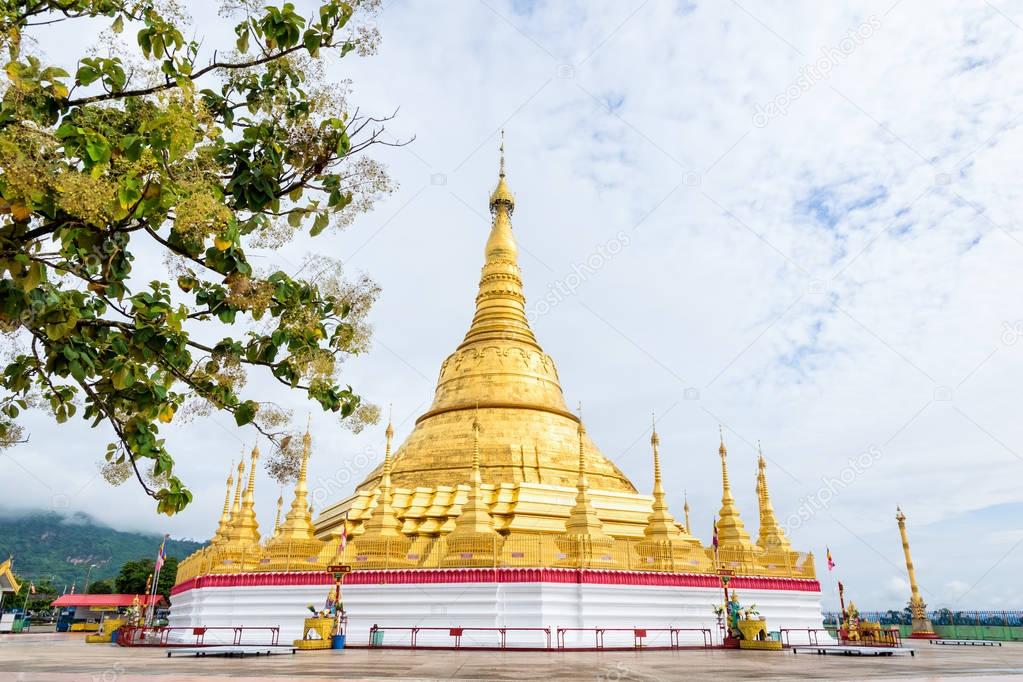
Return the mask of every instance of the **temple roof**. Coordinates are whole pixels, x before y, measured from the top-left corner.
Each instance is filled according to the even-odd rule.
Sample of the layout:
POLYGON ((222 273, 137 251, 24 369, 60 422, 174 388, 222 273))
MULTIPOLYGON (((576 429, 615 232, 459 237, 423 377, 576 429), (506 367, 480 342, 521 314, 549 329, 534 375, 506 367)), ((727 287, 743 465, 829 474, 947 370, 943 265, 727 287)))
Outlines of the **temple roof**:
MULTIPOLYGON (((568 411, 554 361, 540 346, 529 323, 511 218, 515 203, 504 174, 503 145, 499 180, 489 202, 493 221, 484 248, 484 261, 476 298, 476 308, 468 331, 458 348, 442 364, 431 408, 417 419, 414 430, 394 454, 390 480, 395 487, 415 488, 422 486, 455 485, 470 480, 474 447, 472 422, 478 410, 479 427, 480 471, 484 483, 531 482, 575 487, 579 474, 577 458, 579 418, 568 411)), ((585 434, 585 472, 592 488, 636 493, 634 486, 585 434)), ((373 488, 379 484, 383 467, 377 467, 358 488, 373 488)))

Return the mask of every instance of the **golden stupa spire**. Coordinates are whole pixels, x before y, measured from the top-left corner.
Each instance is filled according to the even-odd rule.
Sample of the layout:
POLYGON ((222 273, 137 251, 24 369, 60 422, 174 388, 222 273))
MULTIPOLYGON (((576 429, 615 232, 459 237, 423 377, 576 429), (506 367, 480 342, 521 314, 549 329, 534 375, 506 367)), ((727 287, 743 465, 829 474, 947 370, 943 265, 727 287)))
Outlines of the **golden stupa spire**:
POLYGON ((777 520, 769 495, 766 477, 766 461, 758 440, 758 470, 756 487, 758 499, 760 523, 759 533, 757 544, 761 549, 773 551, 791 551, 791 544, 777 520))
POLYGON ((227 533, 229 528, 231 516, 230 510, 231 496, 233 484, 233 476, 234 466, 232 462, 226 482, 226 489, 222 512, 217 529, 211 541, 213 543, 218 543, 227 539, 227 533))
POLYGON ((283 493, 278 498, 276 505, 276 509, 274 525, 273 536, 276 537, 280 532, 280 522, 281 514, 283 503, 283 493))
POLYGON ((644 534, 647 539, 660 541, 681 540, 682 534, 670 512, 666 501, 662 481, 659 454, 659 437, 656 430, 656 419, 652 417, 652 434, 650 439, 653 455, 653 461, 654 475, 652 512, 648 519, 644 534))
POLYGON ((242 496, 242 500, 238 519, 235 525, 236 539, 245 544, 258 544, 260 539, 258 522, 256 517, 254 493, 256 466, 259 455, 258 444, 252 449, 248 481, 242 496))
POLYGON ((485 261, 480 281, 476 313, 460 348, 479 341, 499 340, 524 343, 539 351, 539 346, 527 321, 521 273, 517 261, 518 249, 512 232, 511 219, 515 202, 505 178, 503 133, 502 131, 501 158, 498 182, 491 195, 489 204, 492 216, 491 231, 485 247, 485 261))
POLYGON ((720 549, 733 549, 750 550, 753 546, 749 535, 744 527, 731 492, 727 468, 727 451, 723 438, 723 427, 719 426, 720 438, 719 454, 721 459, 722 473, 722 504, 719 514, 717 526, 719 545, 720 549))
POLYGON ((378 490, 377 503, 369 518, 364 525, 365 531, 364 536, 375 535, 389 537, 400 537, 402 524, 399 520, 393 506, 393 492, 391 483, 393 426, 390 417, 385 432, 386 442, 382 476, 378 490))
POLYGON ((473 463, 469 497, 455 521, 455 527, 447 537, 452 538, 468 536, 495 535, 494 522, 487 506, 483 501, 481 491, 480 452, 479 437, 480 429, 478 407, 472 424, 473 442, 473 463))
POLYGON ((244 458, 244 449, 237 468, 236 485, 232 504, 227 526, 222 538, 224 542, 235 542, 239 537, 238 532, 241 515, 241 502, 243 486, 245 465, 244 458))
POLYGON ((242 491, 243 487, 245 463, 244 460, 244 450, 242 456, 239 462, 237 469, 236 487, 233 501, 231 509, 231 516, 230 520, 232 524, 236 523, 239 518, 242 491))
POLYGON ((311 509, 308 499, 308 488, 307 483, 309 458, 311 454, 311 436, 308 422, 307 428, 303 436, 303 446, 301 462, 294 490, 294 496, 292 504, 281 527, 281 539, 286 540, 310 540, 315 538, 311 509))
POLYGON ((689 515, 690 511, 690 507, 689 505, 686 491, 684 489, 684 505, 683 507, 685 519, 685 526, 687 534, 691 534, 692 532, 689 515))
POLYGON ((574 536, 587 536, 604 539, 608 537, 603 530, 603 524, 597 515, 591 501, 588 481, 585 468, 585 437, 586 433, 582 418, 581 404, 579 410, 579 420, 577 430, 579 452, 577 494, 576 502, 566 523, 566 534, 574 536))

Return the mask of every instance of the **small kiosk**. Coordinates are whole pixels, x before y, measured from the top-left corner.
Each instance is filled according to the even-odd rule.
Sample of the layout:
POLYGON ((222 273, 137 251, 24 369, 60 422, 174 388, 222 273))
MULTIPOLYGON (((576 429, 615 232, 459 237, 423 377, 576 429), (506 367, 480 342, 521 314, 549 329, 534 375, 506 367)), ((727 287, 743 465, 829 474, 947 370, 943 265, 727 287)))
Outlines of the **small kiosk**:
POLYGON ((57 630, 63 632, 91 632, 101 634, 106 639, 94 641, 111 641, 111 636, 116 629, 113 625, 119 627, 125 623, 117 617, 135 606, 144 609, 151 604, 158 606, 163 600, 162 595, 104 594, 63 594, 51 603, 61 609, 57 630), (113 618, 121 621, 120 623, 112 623, 113 618))

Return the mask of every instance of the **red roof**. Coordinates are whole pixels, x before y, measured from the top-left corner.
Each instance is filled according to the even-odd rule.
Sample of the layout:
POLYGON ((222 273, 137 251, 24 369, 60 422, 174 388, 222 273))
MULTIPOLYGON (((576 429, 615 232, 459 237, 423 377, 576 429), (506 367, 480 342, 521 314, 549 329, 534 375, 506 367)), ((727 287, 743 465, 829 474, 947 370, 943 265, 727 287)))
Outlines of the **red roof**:
POLYGON ((130 607, 137 596, 141 605, 146 606, 151 602, 157 604, 163 601, 162 595, 151 596, 147 595, 121 594, 63 594, 51 603, 54 607, 95 607, 99 608, 122 607, 130 607))

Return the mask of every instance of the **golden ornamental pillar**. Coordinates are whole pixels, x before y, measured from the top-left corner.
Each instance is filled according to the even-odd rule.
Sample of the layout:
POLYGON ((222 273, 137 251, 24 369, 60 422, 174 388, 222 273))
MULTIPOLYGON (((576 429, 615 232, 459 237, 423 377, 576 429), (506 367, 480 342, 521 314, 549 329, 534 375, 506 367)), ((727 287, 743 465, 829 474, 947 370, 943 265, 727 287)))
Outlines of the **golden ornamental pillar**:
POLYGON ((899 527, 911 591, 911 596, 909 604, 911 613, 911 638, 935 638, 936 634, 926 612, 926 605, 920 594, 911 557, 909 543, 905 523, 906 516, 898 506, 896 517, 899 527))

